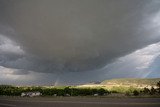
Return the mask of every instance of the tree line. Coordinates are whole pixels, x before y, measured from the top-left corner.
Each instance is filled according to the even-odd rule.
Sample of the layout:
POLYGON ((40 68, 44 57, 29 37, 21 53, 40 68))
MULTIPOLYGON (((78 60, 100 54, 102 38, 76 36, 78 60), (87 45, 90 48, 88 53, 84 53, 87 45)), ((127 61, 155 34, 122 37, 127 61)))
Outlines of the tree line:
POLYGON ((61 96, 82 96, 93 95, 95 94, 100 95, 109 94, 109 91, 102 88, 98 89, 94 88, 74 88, 70 87, 58 88, 52 88, 36 87, 17 87, 5 85, 0 85, 0 95, 13 96, 20 96, 22 92, 37 92, 37 91, 41 93, 42 93, 43 96, 54 96, 52 95, 61 96))
MULTIPOLYGON (((123 89, 124 88, 116 88, 113 90, 109 90, 102 88, 79 88, 67 86, 67 87, 60 88, 52 87, 53 88, 47 87, 17 87, 9 85, 0 85, 0 95, 11 96, 19 96, 24 92, 37 92, 35 91, 42 93, 43 96, 74 96, 83 96, 100 95, 98 96, 106 95, 114 93, 121 93, 123 89)), ((149 89, 150 88, 139 89, 131 88, 128 90, 126 90, 122 93, 125 93, 126 96, 135 95, 133 96, 144 95, 160 95, 160 80, 157 84, 157 88, 152 87, 149 89)))

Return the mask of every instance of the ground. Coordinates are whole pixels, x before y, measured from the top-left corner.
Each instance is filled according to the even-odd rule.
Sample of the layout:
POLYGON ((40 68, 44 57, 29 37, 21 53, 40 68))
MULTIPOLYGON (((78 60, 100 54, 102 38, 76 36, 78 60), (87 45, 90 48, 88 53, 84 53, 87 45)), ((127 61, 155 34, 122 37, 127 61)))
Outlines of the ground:
POLYGON ((0 97, 0 107, 160 107, 160 98, 105 98, 95 97, 97 98, 91 97, 55 97, 49 97, 51 98, 45 97, 30 98, 12 97, 0 97))

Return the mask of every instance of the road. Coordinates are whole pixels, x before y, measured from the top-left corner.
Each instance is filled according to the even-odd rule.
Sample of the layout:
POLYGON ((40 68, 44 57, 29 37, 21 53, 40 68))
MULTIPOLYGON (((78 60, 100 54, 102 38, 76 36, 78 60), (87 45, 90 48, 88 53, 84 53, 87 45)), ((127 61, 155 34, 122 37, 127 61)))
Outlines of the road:
POLYGON ((160 98, 89 98, 83 97, 85 98, 73 97, 66 97, 48 98, 44 97, 34 98, 29 98, 11 97, 0 97, 0 107, 160 107, 160 98))

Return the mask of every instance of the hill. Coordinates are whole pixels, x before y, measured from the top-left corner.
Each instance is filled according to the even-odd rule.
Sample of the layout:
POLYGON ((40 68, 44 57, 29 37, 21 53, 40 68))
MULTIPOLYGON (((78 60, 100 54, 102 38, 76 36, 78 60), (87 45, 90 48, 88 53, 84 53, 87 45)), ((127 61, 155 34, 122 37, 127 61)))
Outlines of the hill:
POLYGON ((101 87, 105 88, 110 89, 114 87, 129 87, 142 88, 147 87, 147 88, 156 87, 157 82, 159 82, 160 80, 160 78, 147 78, 143 79, 139 78, 117 78, 119 79, 115 79, 105 80, 103 81, 98 84, 96 82, 96 84, 92 82, 92 83, 81 85, 77 86, 80 87, 94 87, 92 88, 97 87, 101 87))
POLYGON ((138 86, 140 87, 143 86, 141 87, 146 86, 156 86, 157 82, 160 81, 160 78, 146 78, 148 79, 144 78, 146 79, 134 78, 118 78, 120 79, 116 79, 106 80, 100 83, 102 85, 115 85, 130 86, 138 86))

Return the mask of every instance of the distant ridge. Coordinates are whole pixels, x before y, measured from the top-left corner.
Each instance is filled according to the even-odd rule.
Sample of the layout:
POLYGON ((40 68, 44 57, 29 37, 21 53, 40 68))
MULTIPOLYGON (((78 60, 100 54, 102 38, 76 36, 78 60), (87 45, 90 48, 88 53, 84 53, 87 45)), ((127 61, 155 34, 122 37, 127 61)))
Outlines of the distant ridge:
POLYGON ((155 86, 157 83, 158 82, 160 81, 160 78, 143 78, 145 79, 137 78, 117 78, 119 79, 115 79, 105 80, 100 83, 100 85, 142 85, 155 86))

